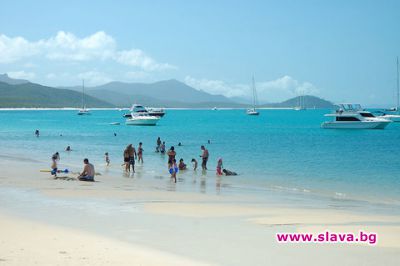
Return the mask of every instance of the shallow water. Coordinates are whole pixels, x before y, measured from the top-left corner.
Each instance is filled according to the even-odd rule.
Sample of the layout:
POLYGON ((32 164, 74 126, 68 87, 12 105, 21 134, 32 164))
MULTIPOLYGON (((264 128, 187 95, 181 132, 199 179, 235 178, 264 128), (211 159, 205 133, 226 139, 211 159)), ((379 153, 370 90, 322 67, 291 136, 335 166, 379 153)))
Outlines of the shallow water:
MULTIPOLYGON (((167 148, 174 144, 177 152, 177 159, 183 158, 189 166, 191 158, 196 158, 200 162, 200 145, 206 145, 210 152, 209 169, 207 177, 215 177, 215 168, 218 158, 223 158, 225 168, 238 172, 239 176, 229 178, 230 191, 237 193, 243 191, 262 194, 272 190, 276 191, 308 194, 337 199, 357 199, 400 204, 400 124, 393 123, 384 130, 327 130, 319 128, 328 110, 310 110, 304 111, 282 110, 262 110, 259 117, 246 116, 243 110, 168 110, 166 116, 154 127, 125 126, 121 111, 113 110, 103 110, 93 111, 91 116, 77 116, 75 111, 53 110, 49 111, 0 111, 0 154, 4 156, 20 156, 43 162, 43 168, 49 168, 51 154, 59 150, 61 154, 61 168, 80 166, 83 158, 88 157, 100 172, 104 172, 104 152, 109 152, 111 161, 108 174, 121 175, 122 152, 127 144, 133 143, 136 148, 139 142, 143 142, 144 150, 144 166, 137 166, 137 176, 152 176, 155 183, 162 182, 162 178, 168 178, 166 166, 166 156, 154 152, 157 136, 166 141, 167 148), (34 129, 40 129, 40 138, 34 137, 34 129), (73 151, 68 153, 63 151, 69 144, 73 151), (113 122, 121 122, 121 125, 109 125, 113 122), (178 147, 180 141, 184 146, 178 147)), ((187 180, 178 189, 190 190, 193 186, 190 181, 194 174, 189 170, 177 176, 187 180)), ((194 189, 203 192, 201 186, 194 189)), ((202 176, 201 171, 197 171, 197 176, 202 176)))

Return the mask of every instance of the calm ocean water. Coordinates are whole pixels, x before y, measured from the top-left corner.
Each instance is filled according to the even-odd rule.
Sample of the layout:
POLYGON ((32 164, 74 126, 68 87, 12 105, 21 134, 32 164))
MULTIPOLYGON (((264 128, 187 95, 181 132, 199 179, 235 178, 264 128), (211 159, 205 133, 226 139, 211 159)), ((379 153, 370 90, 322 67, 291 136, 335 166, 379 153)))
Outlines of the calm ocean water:
POLYGON ((0 111, 0 155, 21 155, 43 161, 43 168, 49 168, 51 154, 57 151, 61 151, 61 162, 72 165, 81 165, 82 158, 87 157, 98 167, 104 164, 104 152, 109 152, 113 167, 116 173, 121 173, 122 153, 127 144, 132 143, 136 146, 143 141, 145 162, 141 170, 147 174, 155 176, 168 176, 166 168, 166 158, 154 152, 157 136, 166 142, 167 149, 172 145, 176 146, 177 158, 183 158, 189 165, 191 157, 200 160, 200 145, 206 145, 210 151, 209 170, 207 177, 215 177, 215 168, 218 158, 223 158, 225 168, 238 172, 241 175, 231 178, 233 186, 253 188, 257 190, 270 189, 286 191, 296 191, 333 197, 356 198, 400 202, 400 124, 393 123, 384 130, 325 130, 320 128, 320 124, 326 119, 322 116, 330 110, 310 110, 304 111, 282 110, 262 110, 259 117, 247 116, 243 110, 167 110, 166 116, 154 127, 125 126, 121 111, 114 110, 104 110, 92 111, 92 115, 83 117, 76 115, 76 111, 0 111), (62 152, 68 144, 74 150, 70 153, 62 152), (42 134, 38 139, 34 136, 35 129, 39 129, 42 134), (119 126, 109 124, 113 122, 122 122, 119 126), (179 142, 184 145, 177 148, 179 142))

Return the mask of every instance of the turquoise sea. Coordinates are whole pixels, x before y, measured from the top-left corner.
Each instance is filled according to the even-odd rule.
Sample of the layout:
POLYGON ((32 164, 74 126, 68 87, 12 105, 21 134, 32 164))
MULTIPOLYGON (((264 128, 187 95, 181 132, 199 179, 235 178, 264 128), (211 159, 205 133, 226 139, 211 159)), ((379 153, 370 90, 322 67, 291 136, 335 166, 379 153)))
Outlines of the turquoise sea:
MULTIPOLYGON (((152 178, 154 182, 161 182, 160 177, 169 178, 166 165, 167 157, 154 152, 158 135, 166 142, 166 147, 175 146, 178 159, 182 157, 189 166, 191 158, 197 158, 200 164, 200 145, 206 145, 210 152, 209 171, 204 175, 208 179, 215 179, 215 168, 218 158, 223 158, 225 168, 240 173, 235 177, 224 177, 224 182, 229 184, 230 189, 226 189, 227 193, 238 193, 243 190, 250 193, 267 194, 271 192, 300 194, 306 197, 319 197, 331 200, 355 200, 400 207, 400 123, 393 123, 384 130, 329 130, 320 128, 320 124, 326 119, 323 115, 330 110, 308 110, 304 111, 284 110, 262 110, 259 117, 247 116, 243 110, 167 110, 166 116, 154 127, 128 126, 124 124, 123 112, 116 110, 93 110, 91 116, 78 116, 74 110, 14 110, 0 112, 0 155, 34 159, 41 162, 41 168, 49 168, 51 155, 58 150, 61 155, 61 168, 75 167, 79 171, 83 157, 89 158, 100 172, 104 172, 104 153, 109 151, 111 162, 109 173, 118 177, 124 175, 121 166, 123 149, 131 142, 136 148, 139 142, 143 142, 144 150, 144 165, 138 167, 137 175, 152 178), (34 129, 40 129, 40 138, 34 137, 34 129), (69 144, 73 151, 69 153, 63 151, 69 144), (122 125, 109 125, 113 122, 120 122, 122 125), (181 141, 182 147, 176 146, 181 141)), ((201 171, 194 173, 190 170, 179 174, 180 181, 177 186, 187 190, 192 189, 183 180, 202 175, 201 171)))

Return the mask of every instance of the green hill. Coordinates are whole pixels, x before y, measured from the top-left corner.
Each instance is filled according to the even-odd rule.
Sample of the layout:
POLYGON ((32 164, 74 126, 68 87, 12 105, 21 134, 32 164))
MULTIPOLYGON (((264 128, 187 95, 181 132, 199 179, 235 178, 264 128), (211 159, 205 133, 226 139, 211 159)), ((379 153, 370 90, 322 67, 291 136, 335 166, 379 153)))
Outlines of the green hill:
MULTIPOLYGON (((32 83, 28 83, 12 85, 0 81, 0 108, 49 108, 72 107, 81 107, 82 101, 82 95, 80 92, 66 89, 58 89, 37 84, 32 83)), ((88 108, 95 107, 113 107, 113 105, 107 102, 95 98, 91 96, 85 96, 86 105, 88 108)))
POLYGON ((318 109, 327 108, 331 108, 333 107, 333 103, 329 101, 322 99, 318 97, 309 95, 305 95, 304 97, 303 95, 301 100, 301 96, 295 97, 279 103, 274 103, 263 105, 261 106, 264 107, 271 107, 288 108, 292 108, 300 105, 300 101, 302 102, 302 106, 308 109, 316 108, 318 109))

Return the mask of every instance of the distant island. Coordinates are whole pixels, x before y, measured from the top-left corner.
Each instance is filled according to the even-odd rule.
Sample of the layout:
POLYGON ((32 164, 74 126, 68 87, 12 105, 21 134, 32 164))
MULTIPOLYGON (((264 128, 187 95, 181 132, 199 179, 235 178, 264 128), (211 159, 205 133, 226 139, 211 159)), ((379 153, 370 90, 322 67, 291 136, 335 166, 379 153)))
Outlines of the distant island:
MULTIPOLYGON (((100 86, 85 88, 86 95, 85 100, 88 108, 117 108, 129 107, 134 103, 139 103, 146 106, 172 108, 246 108, 250 105, 238 102, 222 95, 213 95, 203 91, 194 88, 174 79, 150 83, 134 83, 112 82, 100 86), (180 97, 171 97, 171 95, 175 95, 180 97)), ((33 83, 27 80, 15 79, 10 78, 7 74, 0 74, 0 108, 61 108, 66 107, 77 108, 81 107, 81 87, 64 87, 56 88, 33 83)), ((307 95, 303 97, 304 108, 330 108, 334 105, 329 101, 313 96, 307 95)), ((296 106, 299 101, 298 97, 295 97, 279 103, 271 103, 258 105, 261 108, 291 108, 296 106)))

